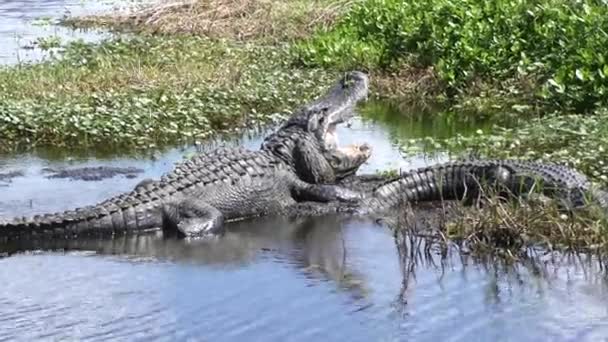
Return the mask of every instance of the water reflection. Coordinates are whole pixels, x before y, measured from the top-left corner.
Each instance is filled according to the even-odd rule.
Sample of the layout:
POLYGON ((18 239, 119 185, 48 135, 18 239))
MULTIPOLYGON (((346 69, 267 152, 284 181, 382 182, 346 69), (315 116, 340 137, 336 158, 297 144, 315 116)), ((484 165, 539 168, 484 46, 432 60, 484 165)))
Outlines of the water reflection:
POLYGON ((231 224, 225 240, 192 242, 164 239, 152 235, 125 237, 113 240, 58 241, 26 246, 48 249, 70 249, 67 253, 35 253, 0 259, 1 278, 0 305, 6 315, 0 322, 0 331, 9 339, 17 336, 58 338, 113 339, 136 334, 142 338, 236 340, 240 339, 305 340, 312 338, 362 340, 530 340, 593 340, 608 333, 608 289, 605 270, 594 256, 539 255, 520 264, 509 265, 458 254, 451 248, 444 254, 441 249, 425 248, 426 241, 409 235, 394 234, 370 221, 326 218, 290 220, 268 218, 231 224), (46 322, 46 329, 37 329, 35 322, 46 322))
POLYGON ((285 263, 303 271, 308 276, 317 278, 322 277, 332 281, 342 288, 360 291, 365 281, 355 272, 348 269, 345 239, 339 218, 286 219, 270 217, 249 221, 230 223, 228 233, 220 239, 188 241, 164 238, 159 234, 146 234, 131 236, 122 236, 112 239, 97 239, 26 241, 11 242, 0 246, 0 250, 10 255, 24 251, 42 250, 47 251, 92 251, 101 255, 118 255, 133 261, 152 260, 160 262, 187 263, 215 267, 242 267, 254 262, 259 258, 268 258, 276 262, 285 263))
MULTIPOLYGON (((0 259, 0 340, 78 339, 233 340, 379 340, 595 340, 608 334, 608 291, 603 263, 592 256, 538 255, 518 265, 506 265, 455 253, 453 247, 437 248, 412 235, 395 234, 369 220, 328 217, 293 220, 272 217, 229 224, 227 236, 219 240, 187 242, 146 235, 103 240, 53 241, 14 243, 0 247, 13 256, 0 259), (22 250, 39 250, 35 252, 15 253, 22 250)), ((0 211, 3 216, 24 215, 61 210, 94 203, 131 188, 143 178, 157 178, 196 147, 187 146, 136 156, 114 152, 76 155, 49 150, 9 156, 0 161, 0 172, 24 171, 0 190, 0 211), (96 182, 45 179, 43 167, 130 166, 145 170, 135 178, 117 177, 96 182)), ((438 123, 421 128, 391 130, 395 113, 383 118, 369 116, 340 131, 342 143, 369 141, 374 148, 374 155, 362 171, 367 173, 390 167, 412 168, 438 162, 423 154, 404 160, 394 142, 419 134, 440 135, 438 123)), ((261 137, 256 134, 221 143, 258 148, 261 137)), ((433 213, 417 209, 415 218, 421 221, 433 213)))
POLYGON ((91 42, 98 41, 111 36, 110 34, 95 30, 74 30, 57 25, 58 20, 63 16, 75 16, 105 12, 118 6, 125 7, 129 6, 133 1, 114 0, 98 1, 66 0, 2 0, 0 4, 0 64, 14 64, 28 62, 37 62, 50 55, 50 51, 41 50, 38 44, 39 40, 50 40, 62 43, 80 39, 91 42))
POLYGON ((403 107, 399 102, 371 101, 363 110, 364 118, 381 126, 384 130, 388 131, 391 137, 397 141, 401 141, 418 138, 423 138, 428 136, 438 139, 452 137, 458 134, 465 135, 473 134, 477 129, 486 129, 491 127, 493 123, 487 118, 483 118, 478 115, 467 115, 462 113, 450 111, 445 111, 441 108, 432 107, 423 109, 419 109, 414 107, 403 107))

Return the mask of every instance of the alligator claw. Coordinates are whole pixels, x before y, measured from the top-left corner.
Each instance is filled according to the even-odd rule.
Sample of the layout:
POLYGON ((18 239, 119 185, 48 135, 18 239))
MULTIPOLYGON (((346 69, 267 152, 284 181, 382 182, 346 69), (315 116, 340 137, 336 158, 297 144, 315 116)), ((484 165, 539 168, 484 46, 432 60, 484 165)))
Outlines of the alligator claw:
POLYGON ((356 202, 362 199, 363 199, 363 194, 359 192, 347 189, 339 189, 336 195, 336 197, 339 201, 344 202, 356 202))
POLYGON ((178 230, 187 238, 194 238, 211 237, 216 236, 222 233, 221 227, 218 227, 218 223, 213 220, 206 221, 202 221, 198 219, 189 219, 179 222, 177 225, 178 230))

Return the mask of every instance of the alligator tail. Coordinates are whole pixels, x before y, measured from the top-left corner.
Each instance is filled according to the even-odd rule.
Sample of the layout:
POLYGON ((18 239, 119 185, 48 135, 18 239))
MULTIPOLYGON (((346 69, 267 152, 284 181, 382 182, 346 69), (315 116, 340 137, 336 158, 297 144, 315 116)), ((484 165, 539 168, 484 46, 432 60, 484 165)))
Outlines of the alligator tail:
POLYGON ((108 200, 93 206, 88 206, 58 213, 38 215, 31 217, 14 218, 7 221, 0 220, 0 241, 7 241, 23 239, 48 238, 58 238, 67 239, 85 236, 109 236, 133 232, 137 232, 160 227, 162 220, 159 208, 161 202, 157 201, 140 202, 136 201, 129 203, 132 198, 128 193, 108 200))
POLYGON ((373 207, 392 207, 404 202, 415 202, 445 200, 458 200, 478 194, 482 184, 489 181, 494 182, 505 176, 501 174, 502 170, 497 163, 490 162, 474 163, 461 162, 463 163, 448 163, 409 171, 400 175, 398 179, 389 181, 375 190, 373 207))
POLYGON ((570 209, 583 206, 590 201, 598 205, 608 212, 608 192, 594 188, 584 175, 562 166, 549 164, 503 160, 484 160, 482 161, 473 161, 451 162, 414 170, 401 174, 398 178, 389 180, 375 190, 370 204, 373 210, 377 210, 395 206, 405 202, 415 202, 445 200, 459 200, 476 198, 484 189, 496 190, 506 195, 517 196, 528 193, 537 187, 537 180, 542 181, 540 190, 547 196, 564 199, 570 209))

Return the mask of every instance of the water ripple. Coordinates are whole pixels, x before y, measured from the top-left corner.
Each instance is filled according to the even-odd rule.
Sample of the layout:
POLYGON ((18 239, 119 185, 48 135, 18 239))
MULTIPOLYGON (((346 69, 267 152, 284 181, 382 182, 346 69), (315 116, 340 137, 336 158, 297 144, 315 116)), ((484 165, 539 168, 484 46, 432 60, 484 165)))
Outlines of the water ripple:
MULTIPOLYGON (((361 341, 394 340, 496 340, 595 339, 608 332, 608 285, 592 272, 563 260, 561 270, 548 270, 543 277, 524 270, 509 273, 457 258, 433 264, 417 264, 413 273, 404 272, 408 259, 400 256, 390 232, 365 220, 346 221, 326 217, 305 222, 265 219, 232 224, 226 236, 216 243, 190 243, 149 236, 124 237, 112 240, 48 241, 49 246, 71 250, 59 253, 40 252, 14 255, 0 260, 0 340, 168 340, 273 340, 308 341, 312 339, 361 341)), ((114 180, 94 185, 50 183, 32 171, 28 177, 12 184, 9 191, 0 189, 0 211, 6 202, 21 196, 49 196, 66 199, 62 201, 39 198, 39 208, 21 208, 20 214, 29 214, 35 210, 54 211, 91 202, 133 186, 138 180, 114 180), (104 189, 101 193, 90 189, 104 189)), ((112 160, 120 167, 126 163, 146 170, 144 177, 156 177, 168 169, 171 161, 179 159, 182 152, 176 149, 164 154, 162 162, 143 160, 112 160)), ((367 166, 367 172, 398 159, 399 151, 391 148, 384 130, 362 129, 356 139, 383 136, 381 161, 367 166)), ((16 158, 15 165, 38 167, 43 163, 55 163, 32 157, 26 161, 16 158)), ((260 144, 258 138, 246 142, 254 147, 260 144)))

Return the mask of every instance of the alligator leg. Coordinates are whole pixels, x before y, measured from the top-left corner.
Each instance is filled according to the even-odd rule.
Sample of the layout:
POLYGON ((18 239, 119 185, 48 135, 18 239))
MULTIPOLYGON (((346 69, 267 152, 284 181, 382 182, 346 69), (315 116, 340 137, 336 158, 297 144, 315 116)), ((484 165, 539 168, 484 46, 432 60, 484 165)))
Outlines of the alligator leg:
POLYGON ((216 208, 202 201, 194 199, 185 199, 178 202, 172 202, 164 204, 162 210, 162 219, 163 231, 168 235, 176 235, 179 237, 196 237, 216 235, 223 233, 224 224, 224 215, 216 208))
POLYGON ((339 186, 335 185, 317 184, 310 184, 295 178, 294 182, 293 191, 294 198, 299 201, 305 201, 328 202, 334 201, 349 202, 355 202, 363 198, 362 193, 339 186))
POLYGON ((300 179, 313 184, 326 184, 335 182, 335 176, 333 168, 326 159, 319 151, 318 146, 313 146, 313 143, 307 140, 297 140, 293 153, 294 162, 296 166, 296 171, 300 179))

